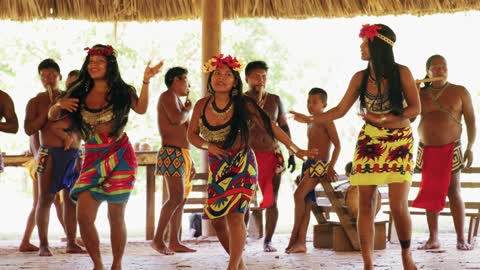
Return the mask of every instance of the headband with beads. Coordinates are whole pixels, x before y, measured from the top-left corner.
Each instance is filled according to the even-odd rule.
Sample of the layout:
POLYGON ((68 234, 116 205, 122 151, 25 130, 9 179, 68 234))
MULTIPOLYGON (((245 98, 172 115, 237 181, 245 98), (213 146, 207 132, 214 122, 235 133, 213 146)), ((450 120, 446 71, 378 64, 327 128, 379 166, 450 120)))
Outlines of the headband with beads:
POLYGON ((379 31, 376 30, 379 30, 383 27, 373 24, 374 25, 366 24, 365 23, 360 31, 359 36, 361 38, 367 37, 370 41, 373 41, 375 37, 377 37, 393 47, 394 43, 394 41, 393 41, 387 37, 377 32, 379 31))

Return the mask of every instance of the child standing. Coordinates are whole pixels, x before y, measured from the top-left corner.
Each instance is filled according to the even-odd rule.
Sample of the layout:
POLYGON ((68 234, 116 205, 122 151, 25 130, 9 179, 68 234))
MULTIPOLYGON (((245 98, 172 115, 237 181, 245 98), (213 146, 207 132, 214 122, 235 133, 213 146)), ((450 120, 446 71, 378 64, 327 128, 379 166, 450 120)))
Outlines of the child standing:
MULTIPOLYGON (((286 249, 286 253, 304 253, 307 251, 306 244, 306 237, 312 204, 316 200, 314 187, 318 184, 321 177, 326 177, 330 181, 335 181, 338 176, 334 169, 340 150, 340 143, 335 125, 333 121, 325 123, 317 123, 313 122, 309 124, 307 133, 308 139, 308 150, 318 149, 318 155, 313 159, 309 159, 303 164, 302 171, 302 179, 294 194, 295 208, 295 215, 294 225, 288 247, 286 249), (334 149, 331 160, 330 157, 330 148, 333 143, 334 149)), ((308 98, 308 110, 310 114, 314 116, 323 113, 327 103, 327 94, 325 90, 318 88, 313 88, 309 91, 308 98)))

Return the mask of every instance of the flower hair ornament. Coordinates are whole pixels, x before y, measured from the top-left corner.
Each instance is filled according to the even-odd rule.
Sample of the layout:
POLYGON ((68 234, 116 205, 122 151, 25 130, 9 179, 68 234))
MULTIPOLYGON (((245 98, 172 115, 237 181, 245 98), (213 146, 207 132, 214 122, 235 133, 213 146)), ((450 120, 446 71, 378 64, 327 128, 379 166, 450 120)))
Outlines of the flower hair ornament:
POLYGON ((107 45, 107 46, 103 48, 99 47, 95 47, 91 48, 87 47, 83 49, 88 52, 86 53, 91 56, 92 55, 109 56, 115 56, 116 53, 114 49, 111 45, 107 45))
POLYGON ((213 71, 218 67, 222 67, 225 65, 229 67, 233 70, 239 72, 240 72, 242 64, 240 62, 236 57, 233 57, 229 55, 225 56, 225 58, 223 54, 220 54, 220 55, 212 57, 203 65, 202 70, 205 73, 209 73, 213 71))
POLYGON ((361 29, 359 35, 360 38, 364 38, 364 37, 368 38, 371 42, 373 41, 375 37, 377 37, 393 47, 394 43, 394 41, 393 41, 387 37, 377 32, 383 27, 374 24, 372 25, 368 24, 364 24, 361 29))

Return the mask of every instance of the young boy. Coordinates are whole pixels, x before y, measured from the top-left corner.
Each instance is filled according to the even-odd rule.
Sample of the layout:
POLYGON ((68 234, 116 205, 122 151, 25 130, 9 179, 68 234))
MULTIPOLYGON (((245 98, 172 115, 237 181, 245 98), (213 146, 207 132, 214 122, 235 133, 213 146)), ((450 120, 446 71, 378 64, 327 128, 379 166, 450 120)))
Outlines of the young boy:
MULTIPOLYGON (((56 121, 51 127, 52 127, 52 131, 55 135, 63 140, 64 144, 64 149, 67 150, 69 149, 74 140, 74 139, 69 132, 69 131, 71 127, 71 123, 70 119, 66 116, 65 117, 61 119, 56 121)), ((71 85, 74 82, 78 79, 80 72, 79 70, 73 70, 69 72, 65 85, 67 90, 71 85)))
MULTIPOLYGON (((288 247, 285 249, 286 253, 304 253, 307 251, 306 244, 306 237, 312 203, 316 200, 314 187, 318 184, 321 177, 325 177, 330 181, 335 181, 337 178, 337 174, 334 169, 340 150, 340 143, 336 128, 333 122, 321 123, 313 123, 309 124, 307 133, 308 139, 308 149, 319 149, 319 154, 313 159, 309 159, 303 164, 302 171, 302 179, 294 194, 295 208, 295 216, 294 225, 288 247), (329 164, 328 162, 330 155, 330 148, 333 143, 334 150, 329 164)), ((311 115, 322 114, 327 104, 327 94, 323 89, 317 88, 312 88, 309 93, 308 100, 308 110, 311 115)))

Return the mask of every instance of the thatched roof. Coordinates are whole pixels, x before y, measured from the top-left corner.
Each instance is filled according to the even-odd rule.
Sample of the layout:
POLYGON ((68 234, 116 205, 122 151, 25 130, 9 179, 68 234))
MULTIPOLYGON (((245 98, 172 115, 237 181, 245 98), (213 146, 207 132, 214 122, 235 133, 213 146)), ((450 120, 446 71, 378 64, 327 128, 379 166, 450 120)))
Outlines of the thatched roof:
MULTIPOLYGON (((0 0, 0 19, 6 19, 24 21, 49 18, 76 19, 95 21, 152 21, 186 19, 198 19, 201 14, 201 0, 0 0)), ((422 15, 436 13, 445 13, 470 10, 480 10, 480 0, 475 0, 224 0, 224 19, 230 19, 244 17, 296 18, 322 17, 326 18, 339 17, 349 17, 365 15, 411 14, 422 15)))

